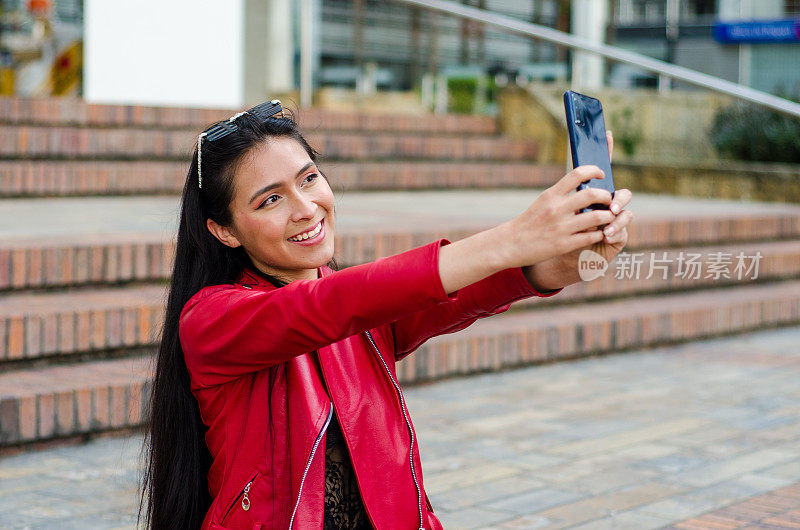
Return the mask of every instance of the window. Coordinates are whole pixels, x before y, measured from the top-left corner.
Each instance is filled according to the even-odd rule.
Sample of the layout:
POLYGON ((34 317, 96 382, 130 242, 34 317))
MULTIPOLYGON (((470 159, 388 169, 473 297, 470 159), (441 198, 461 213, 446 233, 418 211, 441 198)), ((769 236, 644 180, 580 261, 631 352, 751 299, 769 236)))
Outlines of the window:
POLYGON ((785 13, 788 15, 800 15, 800 0, 785 0, 785 13))
POLYGON ((22 8, 22 0, 2 0, 0 3, 2 10, 5 13, 23 9, 22 8))
POLYGON ((689 0, 685 2, 681 2, 681 16, 682 20, 691 21, 696 21, 699 19, 711 19, 716 15, 717 9, 717 0, 689 0))
POLYGON ((654 24, 663 23, 665 19, 666 5, 666 0, 632 0, 631 5, 625 6, 629 9, 632 8, 632 16, 629 21, 634 24, 654 24))
POLYGON ((694 15, 714 15, 716 12, 717 4, 716 0, 690 0, 688 3, 690 13, 694 15))

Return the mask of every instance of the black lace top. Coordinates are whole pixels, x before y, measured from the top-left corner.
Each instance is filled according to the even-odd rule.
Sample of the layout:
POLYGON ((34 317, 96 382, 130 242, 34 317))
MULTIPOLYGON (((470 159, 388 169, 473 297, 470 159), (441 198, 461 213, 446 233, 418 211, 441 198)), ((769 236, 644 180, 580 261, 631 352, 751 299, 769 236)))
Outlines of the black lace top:
POLYGON ((360 530, 372 528, 366 513, 360 494, 349 453, 335 412, 327 431, 326 438, 324 516, 323 530, 356 529, 360 530))

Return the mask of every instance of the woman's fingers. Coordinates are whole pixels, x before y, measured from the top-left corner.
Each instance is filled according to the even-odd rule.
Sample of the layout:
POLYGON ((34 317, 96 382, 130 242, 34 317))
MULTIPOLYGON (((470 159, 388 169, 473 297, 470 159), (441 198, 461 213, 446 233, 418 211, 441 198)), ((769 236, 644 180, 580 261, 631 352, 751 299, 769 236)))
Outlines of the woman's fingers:
POLYGON ((586 188, 569 196, 566 202, 567 207, 572 211, 580 212, 581 209, 588 207, 594 204, 601 204, 608 205, 612 203, 612 194, 606 190, 598 188, 586 188))
POLYGON ((613 151, 614 143, 612 131, 608 130, 607 132, 606 130, 606 136, 608 144, 609 157, 610 161, 613 161, 613 151))
POLYGON ((607 225, 613 222, 615 218, 614 214, 607 210, 595 210, 576 214, 569 226, 572 232, 580 232, 590 229, 594 229, 600 226, 607 225))
POLYGON ((613 213, 618 214, 630 203, 632 196, 632 192, 627 189, 620 189, 615 191, 614 197, 610 204, 610 209, 613 213))
POLYGON ((591 165, 577 167, 568 173, 557 182, 552 188, 558 193, 562 195, 566 195, 573 191, 582 183, 592 179, 600 179, 604 177, 604 173, 598 166, 591 165))
POLYGON ((628 210, 624 210, 611 222, 602 230, 609 242, 616 242, 621 240, 623 236, 623 232, 631 222, 633 218, 633 213, 628 210))
POLYGON ((604 237, 603 231, 597 230, 593 230, 591 231, 586 231, 577 233, 570 236, 573 243, 573 248, 578 249, 592 246, 593 245, 602 241, 604 237))

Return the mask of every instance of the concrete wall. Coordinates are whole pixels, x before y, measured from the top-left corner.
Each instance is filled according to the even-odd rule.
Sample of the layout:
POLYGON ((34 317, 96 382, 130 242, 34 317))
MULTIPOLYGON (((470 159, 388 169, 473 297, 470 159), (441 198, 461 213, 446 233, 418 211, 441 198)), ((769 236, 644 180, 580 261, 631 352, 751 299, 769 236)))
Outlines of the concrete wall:
POLYGON ((769 45, 751 45, 750 87, 770 92, 780 89, 792 92, 796 95, 800 95, 800 44, 773 44, 769 45))
MULTIPOLYGON (((730 98, 697 92, 674 91, 669 94, 659 94, 655 89, 623 90, 607 88, 598 91, 591 91, 587 94, 602 100, 607 128, 613 131, 615 139, 615 160, 634 160, 657 161, 684 160, 703 161, 716 159, 716 154, 708 139, 708 131, 719 108, 730 103, 730 98), (632 154, 626 153, 626 147, 632 150, 632 154)), ((526 92, 512 89, 502 96, 501 123, 506 131, 518 137, 541 138, 557 135, 566 153, 566 134, 562 95, 568 87, 549 84, 532 84, 526 92), (545 110, 551 119, 545 124, 537 115, 540 111, 532 108, 545 110), (553 129, 551 123, 558 123, 558 129, 553 129)), ((558 154, 560 149, 553 148, 546 151, 558 154)), ((557 156, 548 161, 560 161, 561 157, 557 156)))
POLYGON ((140 0, 136 3, 125 0, 85 0, 85 52, 84 89, 85 99, 90 102, 205 107, 241 107, 244 98, 243 77, 244 0, 228 0, 224 3, 210 0, 140 0))
POLYGON ((660 193, 673 195, 793 203, 800 203, 800 166, 780 164, 746 163, 728 161, 707 163, 676 163, 668 164, 627 162, 621 161, 613 164, 614 181, 617 188, 627 188, 638 192, 651 193, 660 193))
POLYGON ((784 15, 784 0, 720 0, 719 5, 717 10, 719 18, 726 21, 743 20, 765 18, 778 18, 784 15))
POLYGON ((549 95, 534 91, 530 93, 518 87, 509 87, 500 91, 498 95, 498 101, 500 129, 506 135, 515 138, 536 140, 539 144, 537 159, 539 162, 556 163, 566 163, 567 145, 567 137, 564 119, 558 112, 558 106, 549 95))
MULTIPOLYGON (((590 94, 602 100, 607 123, 614 121, 613 115, 626 108, 633 109, 634 115, 630 128, 642 133, 642 138, 634 157, 626 156, 622 145, 625 135, 632 133, 618 124, 608 126, 614 130, 615 144, 613 171, 616 188, 627 188, 640 192, 689 196, 800 203, 800 165, 749 163, 716 159, 706 137, 706 131, 717 107, 727 103, 728 99, 694 93, 674 93, 662 96, 651 90, 633 90, 621 92, 607 89, 590 94)), ((533 85, 527 90, 511 86, 499 93, 500 123, 502 133, 519 138, 534 139, 540 142, 539 162, 567 163, 567 137, 561 95, 566 87, 555 87, 551 85, 533 85)))

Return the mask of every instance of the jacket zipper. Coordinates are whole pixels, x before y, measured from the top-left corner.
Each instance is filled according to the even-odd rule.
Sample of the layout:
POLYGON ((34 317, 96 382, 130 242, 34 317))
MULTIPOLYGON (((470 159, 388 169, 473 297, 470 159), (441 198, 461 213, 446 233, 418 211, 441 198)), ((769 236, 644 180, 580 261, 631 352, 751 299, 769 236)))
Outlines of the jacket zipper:
POLYGON ((333 402, 331 401, 328 415, 326 420, 317 436, 306 464, 299 488, 298 494, 292 513, 289 525, 289 530, 292 530, 293 524, 299 504, 305 479, 321 439, 328 427, 333 415, 333 402))
MULTIPOLYGON (((360 482, 358 479, 358 473, 356 472, 355 465, 351 462, 354 473, 356 477, 356 481, 362 501, 364 499, 363 490, 360 482)), ((376 528, 374 521, 374 519, 367 508, 365 503, 364 506, 364 510, 366 514, 372 529, 376 528)), ((345 440, 345 445, 348 453, 352 460, 352 455, 350 455, 349 445, 347 443, 347 435, 344 431, 344 429, 340 427, 343 436, 345 440)), ((322 377, 325 385, 326 389, 330 389, 324 370, 321 370, 322 377)))
POLYGON ((244 511, 249 511, 251 503, 249 497, 249 493, 251 486, 257 477, 256 473, 245 486, 243 490, 239 494, 231 505, 226 512, 221 521, 224 525, 224 523, 236 506, 237 503, 241 500, 241 506, 244 511))
POLYGON ((391 381, 399 397, 401 408, 410 436, 410 468, 417 494, 419 521, 419 530, 424 530, 422 510, 422 493, 416 475, 413 457, 414 434, 405 406, 404 396, 399 385, 393 376, 380 352, 368 329, 365 333, 368 339, 391 381))

